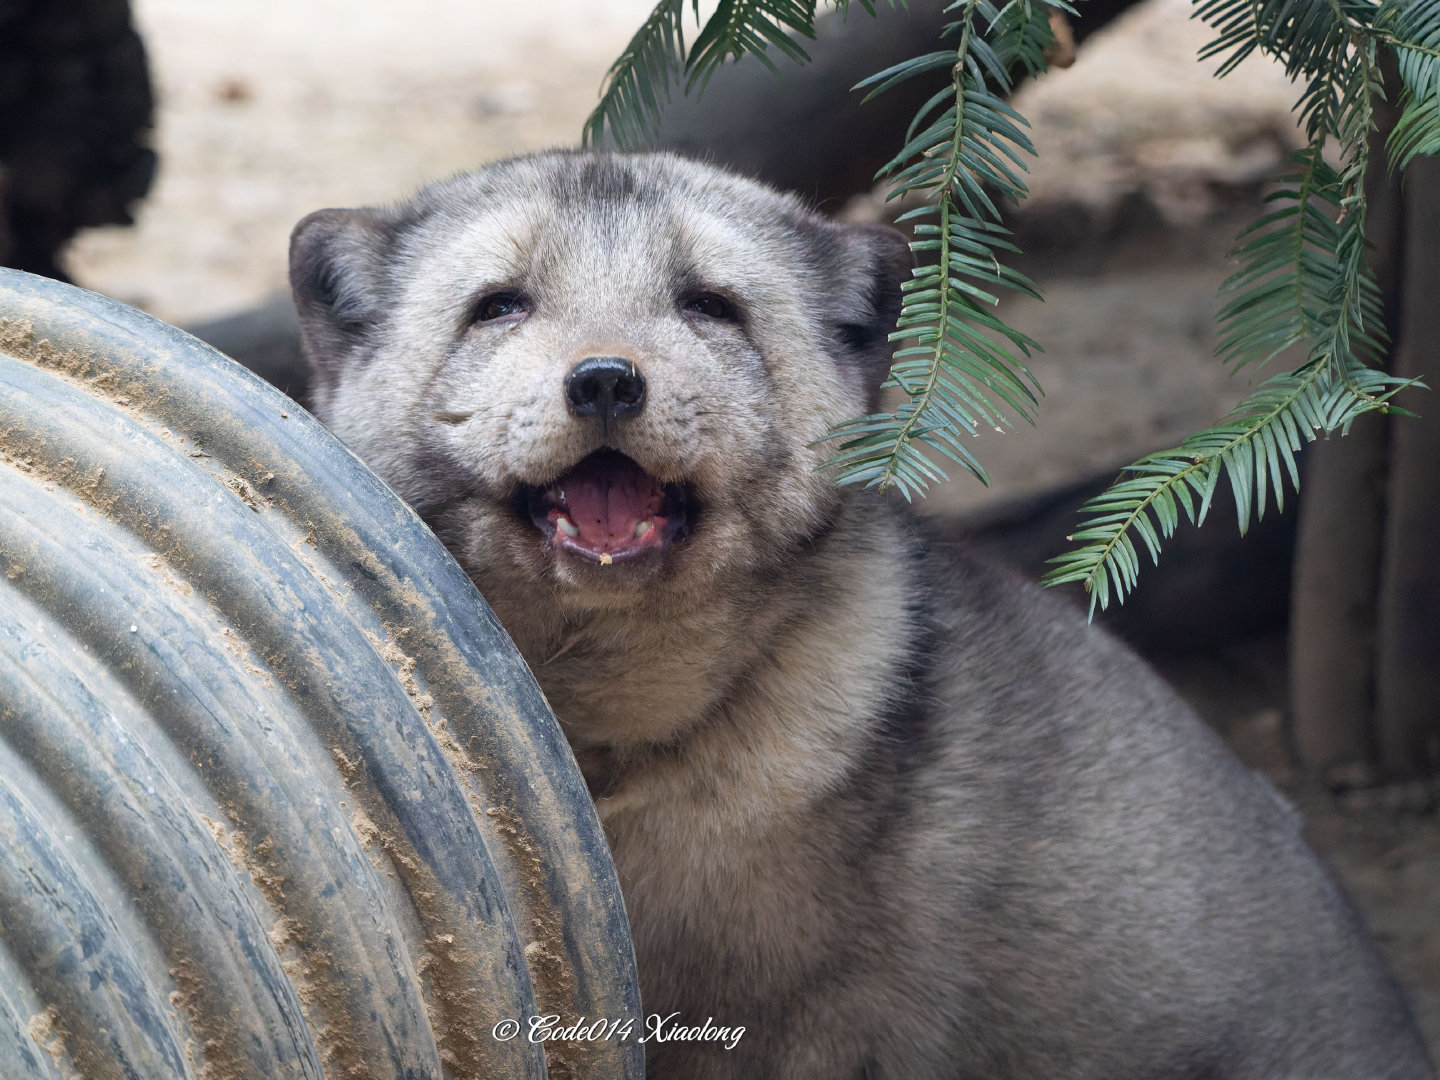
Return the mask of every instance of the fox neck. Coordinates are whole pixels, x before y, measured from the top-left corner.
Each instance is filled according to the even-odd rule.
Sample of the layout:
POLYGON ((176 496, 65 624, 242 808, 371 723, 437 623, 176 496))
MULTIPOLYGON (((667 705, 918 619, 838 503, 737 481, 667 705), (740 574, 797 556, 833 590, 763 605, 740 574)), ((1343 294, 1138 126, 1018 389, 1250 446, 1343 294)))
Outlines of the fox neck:
MULTIPOLYGON (((892 629, 906 619, 910 566, 896 552, 906 545, 904 520, 884 519, 882 543, 873 522, 864 528, 855 518, 874 516, 863 504, 809 549, 791 573, 748 574, 701 598, 576 614, 523 597, 491 596, 491 603, 537 677, 596 795, 614 794, 635 767, 666 757, 716 756, 717 774, 751 786, 759 775, 785 775, 785 760, 816 760, 816 749, 833 749, 828 758, 841 771, 866 738, 865 721, 881 707, 904 656, 907 636, 892 629)), ((826 780, 811 767, 807 784, 826 780)), ((692 762, 684 775, 697 776, 692 762)))

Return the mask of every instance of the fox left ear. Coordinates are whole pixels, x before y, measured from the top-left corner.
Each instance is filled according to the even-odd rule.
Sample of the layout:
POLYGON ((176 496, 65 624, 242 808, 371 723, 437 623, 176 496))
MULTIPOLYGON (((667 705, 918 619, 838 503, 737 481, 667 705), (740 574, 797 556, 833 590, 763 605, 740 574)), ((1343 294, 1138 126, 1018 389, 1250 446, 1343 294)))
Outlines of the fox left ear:
POLYGON ((293 229, 290 247, 290 279, 300 324, 302 343, 311 367, 317 402, 333 385, 342 370, 363 352, 367 340, 386 315, 387 267, 400 225, 396 212, 369 208, 319 210, 307 216, 293 229))
POLYGON ((836 354, 843 371, 863 393, 867 413, 878 409, 879 389, 889 371, 893 349, 889 336, 895 329, 902 305, 901 284, 912 276, 913 256, 904 235, 889 226, 865 225, 840 225, 843 265, 835 279, 834 305, 831 310, 831 330, 835 339, 836 354))

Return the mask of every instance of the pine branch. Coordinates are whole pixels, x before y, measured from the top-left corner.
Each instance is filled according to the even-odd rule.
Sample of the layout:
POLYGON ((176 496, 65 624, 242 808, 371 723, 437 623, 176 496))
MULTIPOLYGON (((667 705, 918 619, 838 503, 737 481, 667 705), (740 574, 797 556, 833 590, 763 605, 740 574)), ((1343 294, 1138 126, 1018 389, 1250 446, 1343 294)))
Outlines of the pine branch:
MULTIPOLYGON (((607 129, 616 145, 628 150, 643 146, 655 130, 673 87, 682 82, 684 93, 700 96, 713 73, 726 61, 752 55, 774 72, 780 72, 768 53, 772 47, 793 61, 806 62, 809 58, 794 36, 813 38, 818 0, 723 0, 701 28, 687 55, 683 37, 684 0, 660 0, 607 74, 600 101, 588 117, 582 131, 582 144, 599 145, 607 129)), ((866 14, 875 15, 874 0, 857 0, 866 14)), ((836 5, 841 14, 848 14, 849 0, 842 0, 836 5)), ((690 4, 698 20, 698 0, 690 4)))
POLYGON ((686 62, 686 94, 697 88, 702 91, 714 71, 728 59, 737 59, 749 53, 778 75, 779 71, 766 53, 771 44, 791 59, 800 62, 809 62, 808 54, 789 36, 788 31, 813 39, 816 3, 797 0, 720 0, 720 4, 697 38, 686 62))
POLYGON ((1328 360, 1332 373, 1358 396, 1361 392, 1352 380, 1354 371, 1365 368, 1365 357, 1382 358, 1389 338, 1384 328, 1381 296, 1367 260, 1365 180, 1370 170, 1370 136, 1375 126, 1374 102, 1385 95, 1377 57, 1377 44, 1365 25, 1351 24, 1350 64, 1340 66, 1339 98, 1340 106, 1335 133, 1343 149, 1344 163, 1338 175, 1338 213, 1335 224, 1338 234, 1334 250, 1335 267, 1322 332, 1312 349, 1311 358, 1328 360))
POLYGON ((1018 201, 1025 196, 1025 156, 1034 154, 1024 120, 1005 100, 1014 66, 1043 70, 1044 52, 1052 37, 1047 15, 1052 5, 1041 0, 1015 0, 998 9, 987 0, 963 0, 946 9, 960 13, 944 36, 959 35, 955 50, 929 53, 883 71, 859 84, 877 94, 918 75, 944 67, 951 69, 951 87, 929 99, 913 119, 903 147, 878 175, 892 178, 891 198, 919 194, 931 202, 900 219, 937 218, 916 225, 912 250, 937 260, 920 267, 903 287, 903 307, 892 341, 913 343, 897 350, 886 386, 899 388, 910 398, 891 413, 877 413, 836 427, 826 439, 842 442, 831 462, 838 483, 898 489, 907 499, 947 476, 925 450, 935 451, 986 483, 987 474, 963 441, 985 426, 1004 431, 1013 416, 1032 422, 1039 386, 1024 362, 1038 345, 992 313, 1001 289, 1039 296, 1029 279, 1002 264, 1000 255, 1017 250, 1007 240, 996 198, 1018 201))
POLYGON ((669 100, 671 85, 676 81, 684 57, 683 26, 684 0, 660 0, 608 72, 600 101, 587 119, 582 130, 582 144, 600 145, 607 127, 617 147, 630 148, 641 146, 657 123, 661 112, 669 100))
POLYGON ((1219 295, 1234 297, 1216 313, 1222 336, 1216 354, 1237 368, 1253 363, 1262 366, 1294 344, 1317 335, 1333 276, 1327 254, 1334 251, 1339 235, 1333 219, 1338 213, 1339 175, 1323 161, 1323 142, 1296 153, 1291 160, 1300 170, 1283 178, 1283 186, 1265 198, 1266 203, 1284 203, 1242 231, 1230 256, 1240 262, 1240 268, 1222 283, 1219 295))
POLYGON ((1366 263, 1364 183, 1375 99, 1382 91, 1372 24, 1377 8, 1338 0, 1210 0, 1200 11, 1220 33, 1202 55, 1228 54, 1222 73, 1256 50, 1279 57, 1291 73, 1308 79, 1298 106, 1311 143, 1291 159, 1297 169, 1267 201, 1279 206, 1242 232, 1232 255, 1242 265, 1220 288, 1227 301, 1217 315, 1223 333, 1216 353, 1235 367, 1262 366, 1292 346, 1305 345, 1307 358, 1297 371, 1270 379, 1213 428, 1190 437, 1177 449, 1149 456, 1127 468, 1129 476, 1081 509, 1091 516, 1071 538, 1083 546, 1055 559, 1046 584, 1081 582, 1102 610, 1135 588, 1140 567, 1131 533, 1139 537, 1157 563, 1161 542, 1173 535, 1182 507, 1191 523, 1201 524, 1222 471, 1230 479, 1242 534, 1266 509, 1269 488, 1283 510, 1282 471, 1299 488, 1293 454, 1319 431, 1344 433, 1356 416, 1372 411, 1403 412, 1388 403, 1395 393, 1412 383, 1369 368, 1363 356, 1381 356, 1385 342, 1379 292, 1366 263), (1325 161, 1325 147, 1332 138, 1341 144, 1341 167, 1333 168, 1325 161))
POLYGON ((1229 477, 1242 535, 1247 532, 1251 516, 1262 518, 1272 489, 1278 509, 1283 510, 1285 477, 1296 491, 1300 482, 1294 456, 1305 442, 1338 431, 1344 434, 1357 417, 1371 411, 1402 411, 1389 404, 1395 392, 1418 383, 1366 368, 1353 372, 1351 386, 1335 377, 1329 364, 1317 359, 1296 372, 1272 378, 1233 409, 1216 427, 1194 434, 1176 448, 1147 456, 1124 470, 1129 475, 1083 506, 1080 514, 1089 516, 1068 540, 1084 542, 1082 547, 1048 561, 1056 565, 1041 582, 1050 586, 1079 582, 1090 595, 1090 612, 1107 609, 1112 596, 1119 602, 1137 586, 1140 564, 1133 533, 1158 565, 1162 541, 1173 536, 1182 512, 1193 525, 1203 524, 1222 473, 1229 477))
POLYGON ((917 271, 915 278, 903 285, 905 300, 893 341, 914 337, 916 345, 897 351, 887 385, 897 386, 910 398, 893 413, 879 413, 838 426, 828 438, 845 440, 829 466, 838 470, 838 482, 896 488, 907 497, 946 475, 924 455, 921 446, 931 447, 986 483, 987 475, 959 436, 975 436, 981 423, 1000 431, 1010 422, 991 397, 998 397, 1017 414, 1029 420, 1034 403, 1033 378, 1016 356, 977 328, 988 328, 1027 354, 1034 342, 1002 323, 985 309, 998 299, 973 283, 978 280, 1036 295, 1025 278, 999 265, 987 245, 975 239, 988 227, 991 246, 1008 246, 994 234, 1004 230, 958 217, 949 200, 921 212, 938 213, 941 223, 917 225, 916 250, 936 251, 940 260, 917 271))
POLYGON ((1440 153, 1440 0, 1386 0, 1377 20, 1382 40, 1394 51, 1403 88, 1402 113, 1389 137, 1387 147, 1392 169, 1403 170, 1416 156, 1440 153))
POLYGON ((1203 61, 1220 55, 1225 57, 1216 77, 1223 77, 1256 51, 1278 60, 1292 78, 1312 79, 1332 68, 1337 52, 1345 45, 1348 33, 1356 25, 1368 26, 1376 6, 1368 0, 1206 0, 1196 9, 1196 15, 1217 31, 1217 38, 1202 49, 1198 58, 1203 61))

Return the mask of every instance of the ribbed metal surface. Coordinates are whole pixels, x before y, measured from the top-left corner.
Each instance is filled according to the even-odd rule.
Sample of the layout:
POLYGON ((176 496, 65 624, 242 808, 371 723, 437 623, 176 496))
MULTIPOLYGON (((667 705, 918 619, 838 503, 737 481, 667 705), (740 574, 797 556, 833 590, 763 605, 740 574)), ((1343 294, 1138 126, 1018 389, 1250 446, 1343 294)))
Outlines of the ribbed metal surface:
MULTIPOLYGON (((186 334, 105 298, 13 271, 0 271, 0 1076, 11 1077, 457 1077, 490 1079, 546 1076, 543 1049, 524 1038, 494 1039, 497 1021, 548 1013, 594 1018, 639 1016, 633 958, 618 888, 594 811, 559 730, 527 668, 469 581, 421 522, 360 463, 290 400, 186 334)), ((549 1076, 642 1077, 642 1049, 630 1042, 550 1046, 549 1076)))

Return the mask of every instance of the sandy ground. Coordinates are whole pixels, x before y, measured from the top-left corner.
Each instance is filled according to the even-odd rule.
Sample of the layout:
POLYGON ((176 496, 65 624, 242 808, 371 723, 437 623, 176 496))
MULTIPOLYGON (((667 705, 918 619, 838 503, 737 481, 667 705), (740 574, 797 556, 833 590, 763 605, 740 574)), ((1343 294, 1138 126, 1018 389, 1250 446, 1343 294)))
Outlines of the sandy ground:
MULTIPOLYGON (((135 228, 95 231, 80 238, 69 258, 75 279, 182 325, 246 309, 284 290, 286 237, 295 220, 314 208, 400 198, 423 181, 518 151, 574 143, 607 67, 650 6, 650 0, 557 0, 526 6, 492 0, 135 0, 160 91, 160 178, 135 228)), ((1058 249, 1029 263, 1049 302, 1007 304, 1007 317, 1047 346, 1033 366, 1046 392, 1038 429, 980 439, 976 451, 995 477, 992 489, 961 480, 935 493, 929 510, 970 510, 1131 460, 1212 421, 1245 390, 1211 359, 1215 289, 1228 271, 1222 255, 1266 177, 1294 143, 1290 88, 1277 70, 1251 64, 1218 85, 1192 57, 1207 37, 1182 0, 1156 0, 1086 47, 1076 66, 1025 88, 1017 104, 1034 122, 1041 156, 1032 173, 1035 197, 1029 236, 1058 249)), ((1174 663, 1165 670, 1252 763, 1269 771, 1306 807, 1313 835, 1358 901, 1409 993, 1433 1047, 1440 1048, 1440 830, 1433 793, 1401 789, 1336 798, 1296 784, 1283 741, 1284 643, 1274 641, 1174 663)))
POLYGON ((161 174, 133 229, 96 230, 73 247, 69 263, 77 280, 183 324, 245 308, 284 288, 288 230, 310 209, 399 199, 424 182, 512 153, 575 142, 607 68, 650 7, 649 0, 556 0, 531 6, 493 0, 410 0, 405 4, 343 0, 140 0, 133 6, 150 53, 161 104, 157 132, 161 174))

